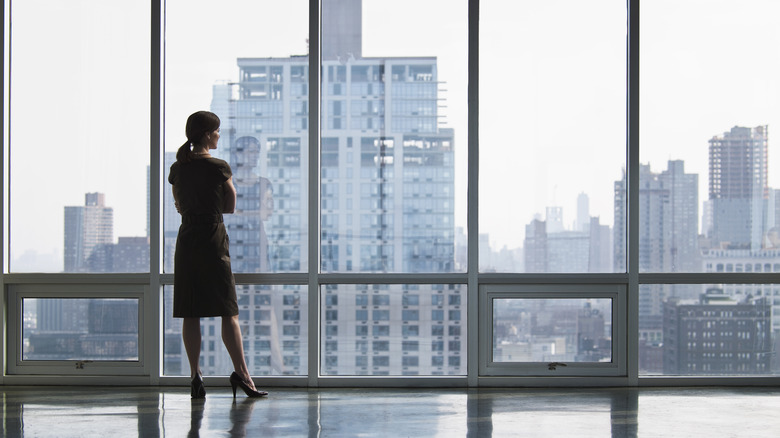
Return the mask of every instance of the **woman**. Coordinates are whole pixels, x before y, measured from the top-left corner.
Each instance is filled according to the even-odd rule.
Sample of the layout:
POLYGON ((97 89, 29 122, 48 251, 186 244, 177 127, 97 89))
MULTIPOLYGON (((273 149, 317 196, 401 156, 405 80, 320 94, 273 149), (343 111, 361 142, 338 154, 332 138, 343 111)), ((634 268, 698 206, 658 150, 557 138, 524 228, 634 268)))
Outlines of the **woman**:
POLYGON ((262 397, 268 393, 257 390, 249 373, 244 357, 242 338, 238 321, 238 308, 233 275, 231 269, 227 235, 221 214, 234 212, 236 204, 236 194, 230 167, 225 161, 212 157, 209 151, 218 147, 220 119, 212 112, 200 111, 189 116, 186 126, 187 141, 178 149, 176 162, 171 166, 169 177, 176 207, 183 219, 177 239, 174 261, 174 302, 173 316, 183 318, 182 335, 191 370, 192 398, 204 398, 206 393, 199 364, 201 342, 200 317, 222 316, 222 338, 236 370, 229 376, 234 398, 238 386, 250 397, 262 397))

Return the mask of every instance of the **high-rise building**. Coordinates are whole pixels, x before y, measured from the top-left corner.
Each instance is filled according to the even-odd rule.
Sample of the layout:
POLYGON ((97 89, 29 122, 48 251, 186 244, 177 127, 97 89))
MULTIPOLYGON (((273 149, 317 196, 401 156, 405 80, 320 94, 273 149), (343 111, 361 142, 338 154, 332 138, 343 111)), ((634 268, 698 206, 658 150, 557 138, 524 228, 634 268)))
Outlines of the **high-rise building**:
MULTIPOLYGON (((683 160, 669 160, 667 170, 660 173, 653 173, 649 165, 640 165, 640 187, 639 192, 640 212, 640 233, 639 262, 640 270, 647 272, 690 272, 700 270, 700 258, 698 254, 698 175, 685 173, 683 160)), ((626 179, 625 174, 623 180, 615 182, 615 245, 616 251, 615 264, 617 272, 626 271, 626 260, 625 253, 627 234, 620 224, 625 223, 626 213, 625 193, 626 179)))
POLYGON ((113 208, 105 206, 105 195, 101 193, 86 193, 84 206, 64 206, 64 272, 89 272, 89 264, 98 265, 105 264, 95 259, 102 256, 98 253, 92 254, 97 249, 104 245, 113 243, 113 208))
POLYGON ((612 272, 613 267, 612 238, 612 229, 607 225, 601 225, 599 217, 590 217, 589 234, 590 239, 589 248, 589 263, 588 272, 612 272))
POLYGON ((672 272, 693 272, 699 270, 701 266, 701 261, 698 244, 698 174, 690 174, 685 172, 683 160, 669 160, 666 170, 658 175, 658 179, 669 194, 668 206, 670 219, 670 229, 667 235, 669 247, 669 265, 672 272))
MULTIPOLYGON (((640 165, 639 190, 640 217, 639 222, 639 269, 644 272, 699 272, 701 268, 701 259, 698 248, 698 175, 685 173, 683 160, 670 160, 666 170, 660 173, 653 173, 649 165, 640 165)), ((680 295, 687 297, 695 296, 698 291, 685 285, 662 285, 646 285, 641 289, 639 307, 640 316, 661 315, 663 301, 669 296, 680 295)), ((626 217, 625 189, 626 179, 624 174, 623 180, 615 182, 615 267, 617 272, 625 272, 627 260, 625 256, 627 234, 622 226, 626 217)))
MULTIPOLYGON (((357 0, 333 0, 323 7, 323 39, 320 165, 320 269, 324 272, 436 273, 455 272, 454 176, 454 130, 439 127, 441 101, 436 57, 362 57, 361 1, 357 0)), ((231 241, 231 262, 235 273, 305 272, 308 268, 308 168, 310 160, 308 141, 308 57, 292 56, 285 58, 238 58, 238 82, 217 84, 213 89, 212 109, 222 120, 219 156, 230 163, 238 196, 236 213, 224 217, 231 241)), ((465 343, 460 330, 465 321, 465 293, 459 285, 330 285, 322 289, 324 355, 321 372, 328 375, 465 374, 465 343)), ((306 374, 306 296, 296 290, 263 291, 259 286, 239 286, 240 319, 248 357, 256 374, 306 374)), ((230 370, 206 349, 206 362, 219 372, 230 370)), ((205 345, 210 345, 211 321, 205 321, 205 345)))
POLYGON ((543 273, 548 272, 547 261, 548 257, 547 253, 548 249, 546 225, 546 222, 539 219, 533 219, 531 223, 525 226, 525 234, 524 245, 525 255, 524 260, 525 272, 530 273, 543 273))
POLYGON ((766 230, 767 202, 769 197, 768 176, 768 127, 764 125, 752 128, 734 126, 730 131, 709 140, 709 198, 712 210, 712 226, 711 237, 714 245, 729 248, 752 248, 757 249, 761 247, 761 239, 766 230))
POLYGON ((758 374, 769 373, 773 351, 771 336, 771 302, 769 298, 754 299, 747 297, 741 301, 734 300, 718 289, 709 289, 696 301, 688 301, 671 298, 664 305, 663 371, 665 375, 717 375, 758 374))

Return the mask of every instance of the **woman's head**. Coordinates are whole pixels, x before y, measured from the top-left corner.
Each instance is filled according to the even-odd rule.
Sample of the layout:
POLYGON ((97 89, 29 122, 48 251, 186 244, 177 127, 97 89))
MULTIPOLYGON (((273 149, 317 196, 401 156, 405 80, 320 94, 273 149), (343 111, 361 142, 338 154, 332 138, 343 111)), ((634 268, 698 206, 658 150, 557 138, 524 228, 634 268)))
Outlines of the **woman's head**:
POLYGON ((191 146, 202 145, 207 137, 213 132, 218 130, 220 126, 220 118, 215 114, 208 111, 199 111, 190 115, 187 120, 185 130, 187 140, 179 149, 177 153, 177 161, 189 161, 191 158, 191 146))
POLYGON ((220 119, 216 114, 206 111, 198 111, 189 116, 186 125, 186 135, 189 142, 194 145, 199 145, 207 134, 217 130, 220 126, 220 119))

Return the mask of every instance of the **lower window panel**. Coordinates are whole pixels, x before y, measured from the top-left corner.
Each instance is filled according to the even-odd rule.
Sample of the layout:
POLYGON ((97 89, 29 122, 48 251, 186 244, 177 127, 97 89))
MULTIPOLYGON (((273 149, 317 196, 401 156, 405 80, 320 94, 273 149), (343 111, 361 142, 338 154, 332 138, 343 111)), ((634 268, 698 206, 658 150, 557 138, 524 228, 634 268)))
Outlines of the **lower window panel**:
POLYGON ((322 307, 321 375, 330 376, 434 376, 438 375, 461 376, 467 373, 466 350, 466 286, 458 284, 332 284, 320 288, 322 307))
POLYGON ((139 361, 139 303, 137 299, 25 298, 22 301, 23 324, 22 329, 22 359, 28 361, 139 361))
MULTIPOLYGON (((250 373, 254 376, 305 376, 308 372, 308 328, 306 287, 298 285, 237 285, 236 290, 239 309, 239 321, 242 337, 244 353, 250 373)), ((164 325, 164 374, 169 376, 190 375, 190 369, 182 338, 182 320, 172 316, 173 298, 173 286, 165 286, 164 291, 165 320, 164 325)), ((221 332, 222 317, 201 318, 202 347, 200 357, 200 365, 204 375, 230 375, 234 367, 222 341, 221 332)))
POLYGON ((640 284, 639 315, 639 375, 690 376, 727 376, 780 375, 780 370, 777 355, 778 334, 780 329, 780 315, 775 309, 780 310, 780 284, 640 284))
POLYGON ((493 362, 612 362, 612 300, 607 298, 581 299, 559 298, 546 299, 538 298, 504 298, 493 300, 493 362))

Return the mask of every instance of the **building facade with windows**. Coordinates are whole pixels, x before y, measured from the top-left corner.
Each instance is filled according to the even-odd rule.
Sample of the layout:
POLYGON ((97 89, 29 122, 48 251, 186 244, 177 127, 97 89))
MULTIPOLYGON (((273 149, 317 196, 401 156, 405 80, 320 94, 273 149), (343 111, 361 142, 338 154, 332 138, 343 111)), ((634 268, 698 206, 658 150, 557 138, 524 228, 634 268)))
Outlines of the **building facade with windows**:
POLYGON ((670 298, 664 305, 664 341, 663 346, 664 374, 694 375, 764 374, 770 372, 773 352, 771 323, 771 302, 766 298, 754 299, 747 297, 740 301, 733 300, 719 289, 708 289, 697 302, 670 298))
POLYGON ((84 206, 65 206, 64 211, 64 272, 107 272, 102 270, 92 270, 89 266, 101 266, 106 263, 108 255, 100 249, 113 243, 113 208, 105 206, 105 195, 101 193, 86 193, 84 206))
POLYGON ((734 126, 731 130, 709 140, 709 200, 712 210, 712 229, 709 236, 716 245, 737 249, 744 248, 760 249, 762 238, 766 230, 767 203, 769 198, 768 175, 768 125, 762 125, 754 128, 734 126))
MULTIPOLYGON (((363 58, 352 38, 322 62, 322 131, 320 165, 321 271, 333 273, 455 273, 454 172, 454 130, 440 126, 439 108, 442 104, 436 57, 363 58)), ((238 58, 239 81, 214 85, 212 108, 222 119, 220 147, 216 154, 230 163, 238 196, 236 212, 224 218, 230 237, 232 266, 236 273, 302 272, 308 269, 307 223, 308 175, 308 59, 299 55, 286 58, 238 58)), ((451 284, 417 285, 342 284, 322 286, 323 375, 462 375, 465 371, 465 287, 451 284)), ((248 285, 238 287, 240 318, 247 356, 255 374, 300 375, 307 370, 305 310, 308 297, 298 290, 248 285)), ((204 326, 204 365, 222 373, 232 366, 221 351, 212 352, 211 346, 219 343, 219 321, 205 321, 204 326)))

